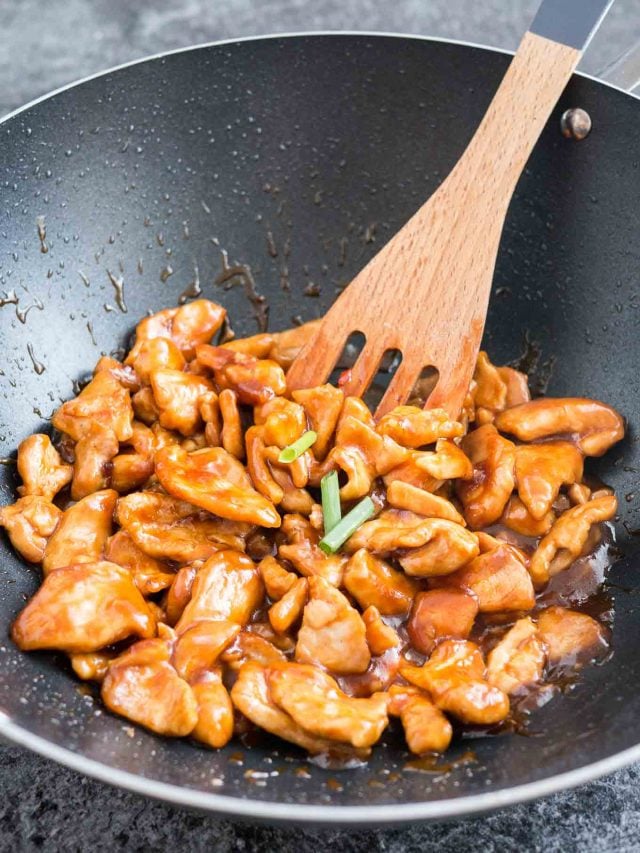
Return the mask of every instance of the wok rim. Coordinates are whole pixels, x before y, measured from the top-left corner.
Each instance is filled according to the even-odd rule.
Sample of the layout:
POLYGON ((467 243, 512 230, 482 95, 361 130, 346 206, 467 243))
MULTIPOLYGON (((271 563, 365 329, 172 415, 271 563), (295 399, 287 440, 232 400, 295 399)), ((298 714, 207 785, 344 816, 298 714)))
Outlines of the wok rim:
MULTIPOLYGON (((368 805, 364 806, 316 805, 259 800, 212 793, 159 781, 118 769, 70 750, 31 732, 15 723, 0 709, 0 735, 10 742, 99 781, 148 797, 178 806, 240 819, 282 824, 314 824, 318 826, 347 826, 358 827, 391 826, 416 821, 445 820, 480 814, 548 796, 595 780, 640 760, 640 742, 634 746, 584 766, 539 780, 490 792, 441 800, 410 803, 368 805)), ((514 51, 463 40, 393 32, 345 30, 321 30, 265 34, 209 41, 144 56, 83 77, 55 89, 0 117, 0 126, 49 99, 94 80, 133 66, 200 49, 258 41, 315 37, 391 38, 448 44, 479 49, 505 55, 513 55, 514 51)), ((587 73, 576 71, 577 75, 639 101, 640 96, 587 73)))

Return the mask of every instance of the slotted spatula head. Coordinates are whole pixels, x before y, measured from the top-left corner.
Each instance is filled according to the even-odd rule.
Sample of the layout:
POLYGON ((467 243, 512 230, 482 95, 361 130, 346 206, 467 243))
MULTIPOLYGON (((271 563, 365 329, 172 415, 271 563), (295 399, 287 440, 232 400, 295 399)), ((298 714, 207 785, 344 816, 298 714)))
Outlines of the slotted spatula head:
POLYGON ((424 367, 436 368, 439 378, 425 405, 444 408, 453 418, 458 416, 472 377, 485 323, 496 257, 507 208, 519 176, 555 104, 589 40, 613 0, 544 0, 529 32, 525 36, 483 120, 460 160, 436 192, 351 282, 324 317, 318 329, 290 367, 286 380, 291 390, 323 384, 335 366, 352 331, 364 333, 365 344, 342 389, 349 395, 363 395, 377 372, 385 351, 398 349, 403 357, 375 412, 377 418, 407 400, 424 367))

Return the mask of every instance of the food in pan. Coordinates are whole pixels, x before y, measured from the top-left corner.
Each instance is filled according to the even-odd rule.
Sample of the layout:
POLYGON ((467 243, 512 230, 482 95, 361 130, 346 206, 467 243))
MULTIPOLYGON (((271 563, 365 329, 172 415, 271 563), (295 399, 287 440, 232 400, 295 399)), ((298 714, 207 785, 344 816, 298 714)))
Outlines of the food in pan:
POLYGON ((101 683, 101 696, 108 709, 161 735, 193 738, 216 749, 255 726, 309 751, 365 758, 395 717, 412 753, 443 753, 458 731, 495 731, 557 692, 558 679, 608 655, 611 629, 587 605, 596 588, 593 566, 607 557, 617 507, 613 492, 584 473, 586 457, 602 455, 625 434, 621 416, 605 403, 581 398, 530 398, 527 376, 511 367, 495 367, 482 352, 459 421, 438 410, 403 404, 375 422, 364 400, 345 396, 338 383, 287 393, 286 372, 313 325, 212 345, 225 320, 225 309, 209 301, 199 300, 149 316, 139 323, 134 344, 124 362, 101 357, 87 386, 52 416, 54 435, 31 435, 18 447, 19 499, 0 509, 0 523, 25 561, 42 566, 43 583, 13 623, 11 636, 20 649, 65 651, 78 678, 101 683))

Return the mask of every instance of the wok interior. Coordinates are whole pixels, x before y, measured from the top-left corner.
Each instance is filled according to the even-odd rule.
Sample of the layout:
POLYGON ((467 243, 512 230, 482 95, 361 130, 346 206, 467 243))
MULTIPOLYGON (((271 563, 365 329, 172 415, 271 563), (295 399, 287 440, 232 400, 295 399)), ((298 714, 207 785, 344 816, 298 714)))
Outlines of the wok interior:
MULTIPOLYGON (((9 457, 21 439, 38 429, 100 354, 122 347, 139 315, 173 304, 198 281, 204 295, 226 305, 238 334, 256 332, 255 305, 247 299, 246 276, 229 277, 225 290, 222 251, 250 268, 269 309, 270 329, 320 315, 351 277, 442 180, 472 134, 506 66, 508 57, 472 48, 407 39, 336 36, 268 40, 200 49, 124 69, 63 93, 9 120, 3 127, 4 181, 2 185, 0 289, 7 294, 0 315, 3 346, 1 456, 9 457)), ((598 397, 619 409, 631 423, 630 437, 603 461, 597 473, 622 496, 618 533, 622 549, 632 550, 637 502, 632 492, 637 462, 633 426, 638 416, 635 328, 638 306, 633 251, 640 180, 634 159, 638 103, 592 81, 575 78, 532 157, 512 205, 500 253, 484 346, 498 364, 524 358, 540 391, 598 397), (590 112, 595 129, 583 144, 562 139, 556 119, 565 108, 578 105, 590 112)), ((157 738, 107 714, 52 655, 21 656, 8 640, 1 643, 0 708, 23 729, 105 764, 165 782, 245 798, 296 803, 355 805, 418 802, 482 793, 541 779, 588 764, 635 745, 639 629, 634 623, 634 568, 626 563, 615 569, 614 659, 604 668, 589 669, 576 689, 537 712, 528 728, 539 737, 506 736, 458 744, 458 756, 472 748, 475 760, 439 777, 409 770, 401 737, 390 736, 365 769, 337 774, 310 764, 295 748, 266 740, 246 751, 233 744, 219 753, 157 738)), ((5 629, 39 581, 2 541, 0 615, 5 629)), ((1 466, 3 503, 12 498, 14 468, 1 466)))

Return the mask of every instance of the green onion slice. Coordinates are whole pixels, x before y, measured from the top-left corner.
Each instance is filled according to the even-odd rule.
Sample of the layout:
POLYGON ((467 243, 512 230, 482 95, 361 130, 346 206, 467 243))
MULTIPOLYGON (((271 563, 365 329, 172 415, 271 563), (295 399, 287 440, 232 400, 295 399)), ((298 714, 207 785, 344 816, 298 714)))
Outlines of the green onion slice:
POLYGON ((364 522, 371 518, 375 511, 375 505, 370 497, 365 497, 345 516, 338 523, 335 527, 320 540, 319 546, 324 553, 329 554, 335 553, 353 534, 364 522))
POLYGON ((307 431, 297 440, 283 449, 278 456, 279 463, 291 463, 300 456, 313 445, 317 438, 317 433, 312 430, 307 431))
POLYGON ((330 472, 321 479, 321 494, 324 524, 324 532, 326 536, 340 521, 342 516, 339 489, 338 475, 335 470, 330 472))

